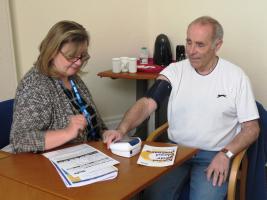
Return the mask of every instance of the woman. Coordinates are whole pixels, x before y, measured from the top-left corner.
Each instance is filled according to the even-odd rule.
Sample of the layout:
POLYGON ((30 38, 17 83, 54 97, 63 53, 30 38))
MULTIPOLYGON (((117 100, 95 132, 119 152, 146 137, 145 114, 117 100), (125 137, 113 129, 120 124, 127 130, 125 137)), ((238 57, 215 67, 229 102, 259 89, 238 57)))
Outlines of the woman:
POLYGON ((14 152, 38 152, 48 150, 57 147, 66 143, 86 142, 88 140, 97 140, 106 128, 98 113, 89 91, 83 82, 77 74, 86 63, 90 57, 87 52, 89 43, 89 37, 87 31, 78 23, 70 21, 61 21, 54 25, 41 43, 39 56, 34 65, 21 81, 16 92, 13 121, 10 138, 11 146, 14 152))

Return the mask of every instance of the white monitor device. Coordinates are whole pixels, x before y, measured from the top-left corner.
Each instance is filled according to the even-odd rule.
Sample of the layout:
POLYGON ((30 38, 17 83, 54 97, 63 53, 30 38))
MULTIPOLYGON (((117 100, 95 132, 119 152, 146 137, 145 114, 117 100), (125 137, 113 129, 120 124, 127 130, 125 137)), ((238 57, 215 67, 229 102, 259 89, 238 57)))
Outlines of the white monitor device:
POLYGON ((139 137, 129 137, 125 138, 122 138, 124 139, 115 142, 110 145, 110 150, 111 148, 112 153, 123 157, 131 157, 135 155, 140 152, 141 148, 142 141, 141 140, 139 137))

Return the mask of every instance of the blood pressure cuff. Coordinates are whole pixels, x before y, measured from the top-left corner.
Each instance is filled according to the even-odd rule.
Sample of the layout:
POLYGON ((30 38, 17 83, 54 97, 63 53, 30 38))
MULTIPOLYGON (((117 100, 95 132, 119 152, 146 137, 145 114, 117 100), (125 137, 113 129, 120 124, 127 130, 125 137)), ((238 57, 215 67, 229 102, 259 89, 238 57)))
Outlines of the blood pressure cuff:
POLYGON ((170 83, 168 81, 159 79, 155 81, 155 82, 150 89, 146 92, 145 97, 151 98, 156 101, 158 108, 162 102, 167 98, 165 97, 169 97, 170 93, 171 93, 172 87, 170 83))

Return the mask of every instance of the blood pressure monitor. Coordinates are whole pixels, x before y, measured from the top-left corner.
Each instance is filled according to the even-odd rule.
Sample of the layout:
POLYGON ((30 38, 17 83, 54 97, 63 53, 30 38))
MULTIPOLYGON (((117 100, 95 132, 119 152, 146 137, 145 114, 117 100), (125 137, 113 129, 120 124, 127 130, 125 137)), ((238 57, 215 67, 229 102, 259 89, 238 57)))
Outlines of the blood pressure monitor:
POLYGON ((140 138, 138 137, 128 137, 110 144, 110 148, 113 154, 115 154, 124 157, 131 157, 135 155, 140 152, 141 148, 141 144, 142 142, 140 138))

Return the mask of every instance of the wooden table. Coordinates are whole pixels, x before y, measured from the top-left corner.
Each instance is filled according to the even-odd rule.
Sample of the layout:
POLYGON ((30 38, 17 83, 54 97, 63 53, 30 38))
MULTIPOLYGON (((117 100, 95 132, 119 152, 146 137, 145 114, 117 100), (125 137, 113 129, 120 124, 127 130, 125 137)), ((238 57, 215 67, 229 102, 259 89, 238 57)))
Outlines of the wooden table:
POLYGON ((5 152, 0 150, 0 159, 2 159, 10 156, 13 154, 5 152))
MULTIPOLYGON (((137 100, 144 96, 148 88, 148 80, 154 80, 158 77, 159 73, 147 73, 143 72, 131 73, 127 72, 123 73, 113 73, 112 70, 106 70, 108 71, 99 72, 97 75, 101 77, 108 77, 114 79, 123 79, 136 80, 136 100, 137 100)), ((155 128, 159 127, 161 125, 167 121, 167 105, 168 101, 166 98, 166 100, 159 108, 156 112, 155 115, 155 128)), ((138 136, 142 138, 144 140, 146 139, 146 135, 141 134, 144 133, 148 133, 148 129, 147 122, 146 120, 138 129, 137 132, 139 132, 138 136)))
POLYGON ((121 79, 125 79, 142 80, 152 80, 157 78, 159 74, 160 73, 151 73, 139 72, 133 73, 125 72, 117 73, 113 73, 112 70, 106 70, 108 71, 99 72, 97 75, 101 77, 107 77, 115 79, 117 78, 121 79))
MULTIPOLYGON (((0 195, 1 199, 14 200, 20 199, 21 200, 60 200, 64 199, 73 200, 95 200, 93 199, 101 200, 107 199, 111 200, 128 199, 139 193, 141 191, 155 181, 162 175, 166 173, 176 166, 182 163, 193 156, 198 151, 195 149, 184 147, 179 147, 174 165, 169 167, 161 167, 163 168, 141 166, 137 164, 138 155, 131 158, 125 158, 114 155, 110 152, 102 142, 90 142, 88 144, 100 150, 120 162, 116 167, 118 167, 119 171, 118 177, 112 180, 95 183, 81 187, 71 188, 67 188, 59 176, 56 170, 47 158, 39 154, 27 153, 9 156, 4 159, 0 159, 0 195)), ((164 146, 168 144, 150 142, 149 144, 157 146, 164 146)))

